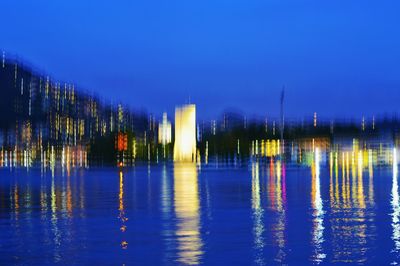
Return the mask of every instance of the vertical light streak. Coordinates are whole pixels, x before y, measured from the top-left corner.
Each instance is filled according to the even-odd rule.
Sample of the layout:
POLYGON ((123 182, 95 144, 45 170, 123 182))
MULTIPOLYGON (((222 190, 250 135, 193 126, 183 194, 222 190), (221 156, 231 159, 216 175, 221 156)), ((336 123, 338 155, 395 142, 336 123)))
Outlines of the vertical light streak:
POLYGON ((200 216, 199 212, 200 208, 200 204, 196 164, 188 163, 174 163, 174 204, 177 221, 176 237, 178 242, 178 256, 177 260, 179 264, 193 265, 197 265, 201 262, 201 258, 203 253, 202 249, 203 245, 200 230, 200 216))
POLYGON ((324 242, 324 217, 323 202, 321 197, 320 186, 320 150, 317 146, 315 149, 315 156, 313 166, 314 169, 312 179, 312 188, 311 195, 313 211, 312 245, 314 246, 314 253, 311 259, 317 263, 321 263, 325 259, 326 255, 323 251, 322 243, 324 242))
POLYGON ((393 165, 392 173, 393 171, 392 182, 392 191, 391 195, 392 197, 391 201, 392 209, 393 211, 391 215, 392 217, 392 239, 394 242, 394 248, 396 252, 400 252, 400 206, 399 201, 398 182, 397 177, 398 179, 398 173, 397 154, 397 150, 395 147, 393 150, 393 165))
POLYGON ((253 230, 254 245, 255 255, 255 263, 262 266, 264 259, 263 255, 264 241, 263 234, 264 230, 263 219, 263 210, 261 207, 260 186, 259 173, 259 162, 255 161, 251 163, 252 171, 252 196, 251 200, 253 213, 253 221, 254 219, 253 230))
POLYGON ((172 225, 173 225, 172 218, 172 203, 171 196, 172 196, 170 184, 168 174, 167 166, 164 164, 162 171, 161 198, 161 210, 163 222, 163 229, 162 231, 163 239, 165 239, 165 243, 166 249, 164 261, 167 265, 170 260, 170 253, 173 248, 171 239, 173 238, 173 234, 172 225))
MULTIPOLYGON (((119 209, 118 207, 119 213, 119 218, 121 222, 120 230, 123 234, 124 232, 125 233, 127 228, 126 223, 126 222, 128 219, 125 215, 124 196, 124 178, 123 173, 120 169, 119 174, 119 209)), ((128 247, 128 243, 125 238, 125 237, 124 233, 122 236, 122 239, 120 245, 122 249, 127 249, 128 247)))
POLYGON ((368 159, 369 177, 369 200, 370 204, 374 205, 374 191, 373 174, 373 162, 372 151, 370 148, 368 151, 368 159))
POLYGON ((61 235, 60 231, 58 227, 57 206, 57 196, 56 192, 54 176, 52 176, 51 185, 51 223, 53 236, 54 248, 54 258, 55 262, 60 260, 59 248, 61 244, 61 235))

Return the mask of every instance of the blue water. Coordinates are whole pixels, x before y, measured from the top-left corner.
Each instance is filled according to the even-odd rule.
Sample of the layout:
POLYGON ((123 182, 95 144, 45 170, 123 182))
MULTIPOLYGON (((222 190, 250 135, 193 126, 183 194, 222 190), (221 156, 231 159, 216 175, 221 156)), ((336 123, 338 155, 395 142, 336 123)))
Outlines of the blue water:
POLYGON ((400 263, 400 208, 397 169, 388 168, 372 169, 332 169, 328 166, 298 167, 288 167, 278 162, 265 165, 254 163, 244 168, 227 168, 204 167, 200 169, 193 165, 141 166, 121 171, 117 169, 99 169, 44 172, 37 170, 0 170, 0 265, 187 265, 203 264, 212 265, 258 265, 361 264, 386 265, 400 263))

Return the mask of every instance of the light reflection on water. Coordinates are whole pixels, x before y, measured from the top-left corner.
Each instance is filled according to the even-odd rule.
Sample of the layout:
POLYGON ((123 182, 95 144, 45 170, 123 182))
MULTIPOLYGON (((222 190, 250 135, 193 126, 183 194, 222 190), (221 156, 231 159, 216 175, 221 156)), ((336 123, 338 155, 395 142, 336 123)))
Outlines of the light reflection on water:
MULTIPOLYGON (((400 209, 398 185, 398 179, 397 181, 398 175, 397 155, 397 151, 395 148, 393 151, 393 169, 392 186, 392 190, 391 194, 392 198, 391 203, 393 211, 391 215, 392 217, 392 223, 393 231, 392 238, 394 242, 394 250, 392 251, 396 252, 400 251, 400 209)), ((396 264, 398 263, 393 263, 396 264)))
POLYGON ((171 260, 173 260, 173 255, 174 251, 173 244, 174 234, 172 216, 173 216, 172 203, 172 198, 171 179, 170 181, 168 170, 166 165, 163 165, 162 169, 161 190, 161 198, 160 203, 162 220, 163 222, 162 233, 162 237, 165 241, 165 251, 163 255, 163 263, 166 264, 171 260))
POLYGON ((312 261, 315 261, 317 263, 321 263, 325 259, 326 255, 323 250, 322 244, 324 241, 324 217, 323 202, 321 197, 320 186, 320 156, 319 149, 316 149, 314 159, 312 166, 312 185, 311 194, 313 214, 312 240, 312 244, 314 248, 314 252, 312 256, 312 261))
POLYGON ((252 205, 254 225, 253 226, 254 243, 255 255, 255 260, 256 264, 260 265, 264 265, 265 263, 263 254, 263 250, 265 243, 263 235, 264 231, 263 216, 264 212, 261 206, 260 191, 259 168, 259 162, 253 162, 251 166, 252 168, 252 205))
POLYGON ((270 183, 268 184, 272 189, 273 197, 269 198, 273 203, 271 204, 271 208, 276 214, 276 219, 272 223, 272 233, 273 245, 277 247, 277 251, 274 257, 274 261, 280 263, 284 262, 286 258, 286 240, 285 236, 286 218, 286 172, 284 165, 282 166, 281 161, 277 160, 274 165, 270 160, 270 165, 274 168, 273 175, 270 175, 270 183))
POLYGON ((125 238, 125 234, 127 229, 126 221, 127 223, 128 219, 125 214, 124 194, 124 176, 122 170, 120 170, 119 173, 119 209, 118 207, 119 213, 119 218, 121 222, 120 230, 122 234, 121 247, 123 249, 127 249, 128 247, 128 243, 125 238))
POLYGON ((202 241, 200 233, 200 204, 198 187, 197 170, 195 164, 175 163, 174 166, 174 205, 177 221, 175 234, 177 239, 178 245, 177 262, 187 265, 195 265, 199 264, 201 257, 203 253, 202 248, 202 241))
POLYGON ((357 155, 351 153, 351 160, 346 153, 346 162, 342 164, 342 174, 339 178, 338 170, 337 159, 329 161, 332 165, 330 167, 335 169, 334 173, 331 173, 330 180, 330 229, 332 236, 333 262, 344 263, 365 263, 368 258, 368 253, 375 251, 376 238, 375 213, 373 171, 369 162, 368 170, 368 176, 364 179, 364 165, 363 156, 360 151, 357 155), (368 196, 364 188, 366 184, 368 187, 368 196))
POLYGON ((370 157, 370 153, 331 153, 327 159, 327 167, 322 163, 321 156, 317 147, 310 167, 288 167, 278 159, 262 162, 255 160, 249 165, 249 169, 215 169, 204 167, 200 171, 195 164, 182 164, 138 167, 133 170, 128 169, 118 170, 113 169, 74 171, 39 173, 33 171, 2 171, 0 182, 0 265, 28 263, 38 265, 59 263, 64 265, 97 263, 116 264, 138 263, 147 265, 174 264, 182 265, 238 263, 258 265, 347 263, 383 265, 400 262, 400 208, 398 187, 397 150, 392 153, 393 168, 374 168, 366 158, 370 157))
POLYGON ((258 265, 265 265, 270 263, 265 254, 265 249, 269 246, 274 248, 268 256, 275 263, 283 263, 286 259, 286 244, 287 240, 285 235, 286 221, 286 172, 284 164, 279 161, 270 160, 269 164, 264 171, 261 165, 256 161, 251 164, 252 180, 252 196, 253 236, 254 263, 258 265), (272 217, 270 213, 276 214, 272 217), (265 223, 269 220, 268 224, 265 223))

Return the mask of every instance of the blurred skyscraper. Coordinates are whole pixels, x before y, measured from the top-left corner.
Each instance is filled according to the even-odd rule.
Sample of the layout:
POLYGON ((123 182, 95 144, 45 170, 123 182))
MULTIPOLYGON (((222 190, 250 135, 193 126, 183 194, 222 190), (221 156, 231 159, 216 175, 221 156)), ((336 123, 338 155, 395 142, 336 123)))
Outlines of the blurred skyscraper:
POLYGON ((162 123, 159 124, 158 133, 158 137, 159 143, 165 145, 171 143, 171 124, 168 120, 167 117, 167 113, 163 113, 163 118, 162 123))
POLYGON ((184 105, 180 107, 176 107, 175 114, 175 134, 174 157, 174 161, 187 162, 191 162, 195 161, 196 151, 196 109, 194 104, 190 104, 188 105, 184 105))

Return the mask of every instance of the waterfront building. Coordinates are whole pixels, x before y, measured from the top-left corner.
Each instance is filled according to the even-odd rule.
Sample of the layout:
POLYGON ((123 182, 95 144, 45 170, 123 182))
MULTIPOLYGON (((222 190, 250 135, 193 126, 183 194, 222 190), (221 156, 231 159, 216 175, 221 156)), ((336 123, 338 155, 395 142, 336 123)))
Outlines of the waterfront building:
POLYGON ((194 162, 196 154, 196 109, 194 104, 190 104, 188 105, 184 105, 180 107, 176 107, 175 114, 175 133, 174 156, 174 161, 185 162, 194 162))
POLYGON ((167 113, 163 113, 163 119, 161 123, 159 124, 158 133, 158 140, 160 144, 165 145, 171 143, 171 124, 168 120, 167 117, 167 113))

